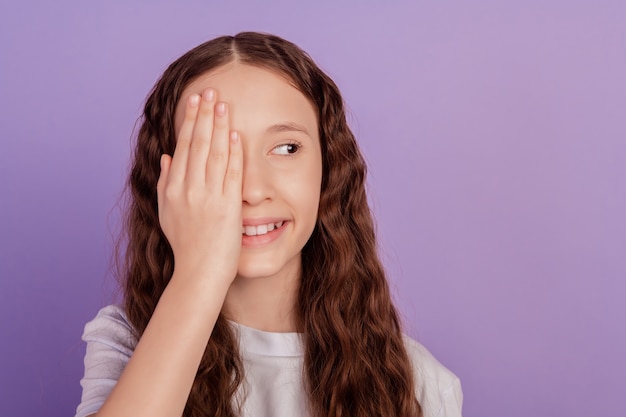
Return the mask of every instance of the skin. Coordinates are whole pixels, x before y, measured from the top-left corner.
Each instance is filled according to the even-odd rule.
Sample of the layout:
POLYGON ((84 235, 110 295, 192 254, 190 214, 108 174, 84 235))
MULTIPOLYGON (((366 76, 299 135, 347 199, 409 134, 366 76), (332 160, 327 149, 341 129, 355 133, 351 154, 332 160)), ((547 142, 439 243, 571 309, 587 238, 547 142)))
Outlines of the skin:
POLYGON ((101 417, 125 415, 159 417, 181 416, 203 353, 220 311, 230 319, 253 328, 272 331, 296 331, 292 312, 301 269, 301 250, 313 231, 317 215, 322 173, 321 151, 317 128, 316 112, 310 102, 284 78, 270 71, 234 62, 202 75, 185 89, 176 111, 177 146, 173 156, 163 155, 161 159, 161 175, 157 185, 160 224, 174 252, 175 270, 135 351, 114 389, 98 414, 101 417), (285 220, 283 228, 269 243, 249 245, 251 239, 242 238, 242 224, 268 218, 285 220))
MULTIPOLYGON (((285 229, 276 241, 258 247, 242 246, 236 276, 226 297, 223 312, 228 318, 250 327, 270 331, 295 331, 292 309, 300 275, 300 252, 313 230, 317 218, 322 172, 321 153, 316 112, 311 103, 283 77, 265 69, 237 63, 233 63, 201 76, 188 86, 182 96, 181 105, 193 93, 217 86, 219 99, 229 103, 231 124, 241 136, 244 157, 241 206, 242 223, 267 218, 287 220, 285 229), (296 153, 288 153, 290 145, 297 149, 296 153)), ((184 109, 179 105, 176 116, 176 127, 183 125, 184 109)), ((207 245, 216 244, 215 240, 209 235, 207 245)), ((198 248, 184 248, 185 253, 198 248)), ((197 255, 202 257, 206 254, 202 252, 197 255)))

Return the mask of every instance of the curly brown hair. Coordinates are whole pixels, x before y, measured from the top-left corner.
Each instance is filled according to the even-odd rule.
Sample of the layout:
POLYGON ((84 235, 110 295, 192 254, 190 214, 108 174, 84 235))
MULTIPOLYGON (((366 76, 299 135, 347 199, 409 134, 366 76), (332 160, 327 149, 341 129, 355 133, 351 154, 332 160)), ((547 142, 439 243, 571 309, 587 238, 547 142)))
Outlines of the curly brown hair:
MULTIPOLYGON (((220 37, 193 48, 170 65, 156 84, 147 99, 136 143, 128 186, 130 192, 128 213, 125 224, 125 253, 123 271, 125 310, 138 338, 143 333, 174 271, 173 253, 159 225, 156 186, 160 171, 159 162, 162 154, 173 154, 176 142, 174 119, 176 106, 185 88, 200 75, 233 61, 264 68, 284 76, 313 104, 317 112, 322 153, 323 174, 318 218, 314 231, 302 251, 302 273, 296 308, 299 328, 303 330, 304 352, 304 380, 312 416, 396 417, 420 417, 422 413, 416 394, 412 363, 404 346, 398 314, 393 305, 385 274, 377 254, 374 226, 365 191, 366 165, 347 123, 343 101, 336 84, 297 46, 277 36, 251 32, 220 37)), ((232 399, 243 379, 243 365, 239 355, 236 338, 226 319, 220 315, 206 348, 184 411, 186 417, 214 416, 223 417, 236 415, 232 399)))

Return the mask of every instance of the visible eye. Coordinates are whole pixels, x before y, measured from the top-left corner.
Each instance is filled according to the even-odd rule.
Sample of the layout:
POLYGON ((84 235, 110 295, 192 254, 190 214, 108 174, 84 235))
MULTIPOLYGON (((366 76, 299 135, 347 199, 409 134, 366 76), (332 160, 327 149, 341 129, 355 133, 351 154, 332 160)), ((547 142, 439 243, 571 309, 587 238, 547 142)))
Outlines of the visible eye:
POLYGON ((275 147, 272 151, 272 153, 280 155, 291 155, 297 153, 301 146, 299 144, 295 143, 287 143, 275 147))

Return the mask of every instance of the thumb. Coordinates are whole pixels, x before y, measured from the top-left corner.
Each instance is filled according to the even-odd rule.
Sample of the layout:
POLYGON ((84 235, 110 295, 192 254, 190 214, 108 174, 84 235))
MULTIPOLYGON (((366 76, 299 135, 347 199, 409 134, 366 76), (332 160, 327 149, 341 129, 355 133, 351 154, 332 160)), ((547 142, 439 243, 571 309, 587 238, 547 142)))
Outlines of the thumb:
POLYGON ((162 196, 167 180, 172 160, 171 156, 166 154, 162 154, 160 160, 160 173, 157 184, 157 193, 162 196))

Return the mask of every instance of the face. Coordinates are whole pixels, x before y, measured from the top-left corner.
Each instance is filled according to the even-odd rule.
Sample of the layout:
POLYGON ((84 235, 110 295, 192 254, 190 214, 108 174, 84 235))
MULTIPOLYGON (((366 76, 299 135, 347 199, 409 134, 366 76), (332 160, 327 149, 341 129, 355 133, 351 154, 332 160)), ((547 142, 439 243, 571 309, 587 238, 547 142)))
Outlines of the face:
POLYGON ((218 100, 228 102, 232 130, 239 131, 244 153, 244 163, 242 197, 242 248, 238 270, 238 278, 268 277, 282 274, 299 275, 301 262, 300 252, 313 232, 317 217, 322 175, 322 160, 316 112, 309 100, 283 77, 269 70, 238 63, 231 63, 202 75, 185 89, 176 112, 176 129, 181 125, 184 111, 183 107, 189 95, 211 87, 217 91, 218 100))

